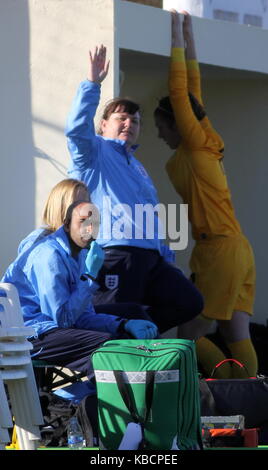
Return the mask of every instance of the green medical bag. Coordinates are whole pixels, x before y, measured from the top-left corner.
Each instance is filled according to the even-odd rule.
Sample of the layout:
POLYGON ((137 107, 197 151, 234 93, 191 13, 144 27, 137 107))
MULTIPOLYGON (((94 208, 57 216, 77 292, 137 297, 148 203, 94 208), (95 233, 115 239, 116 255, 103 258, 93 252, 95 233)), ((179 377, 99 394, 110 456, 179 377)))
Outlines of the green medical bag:
POLYGON ((195 343, 189 340, 171 339, 139 340, 131 339, 129 340, 114 340, 108 341, 92 354, 92 360, 96 379, 98 403, 98 412, 100 447, 109 450, 114 450, 118 449, 128 423, 133 422, 141 424, 143 434, 143 440, 142 445, 144 449, 166 450, 171 449, 175 437, 179 450, 202 448, 200 416, 200 402, 197 367, 195 348, 195 343))

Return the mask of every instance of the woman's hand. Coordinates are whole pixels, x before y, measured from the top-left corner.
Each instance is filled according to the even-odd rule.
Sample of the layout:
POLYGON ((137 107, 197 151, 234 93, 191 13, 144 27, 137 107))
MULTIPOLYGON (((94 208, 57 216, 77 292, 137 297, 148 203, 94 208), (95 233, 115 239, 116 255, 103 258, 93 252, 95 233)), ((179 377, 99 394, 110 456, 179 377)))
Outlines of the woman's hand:
POLYGON ((192 20, 191 16, 187 11, 183 10, 179 13, 183 15, 183 35, 186 42, 187 42, 193 39, 193 35, 192 20))
POLYGON ((192 18, 191 16, 187 11, 184 10, 179 12, 183 15, 183 34, 185 45, 186 60, 187 59, 195 59, 196 61, 196 51, 194 37, 192 23, 192 18))
POLYGON ((171 11, 170 9, 171 15, 171 39, 172 47, 176 47, 183 48, 184 46, 183 30, 182 25, 181 18, 179 14, 176 10, 172 9, 171 11))
POLYGON ((89 53, 89 59, 88 80, 100 84, 106 77, 108 73, 110 61, 106 62, 106 47, 102 45, 98 48, 97 45, 93 54, 90 50, 89 53))

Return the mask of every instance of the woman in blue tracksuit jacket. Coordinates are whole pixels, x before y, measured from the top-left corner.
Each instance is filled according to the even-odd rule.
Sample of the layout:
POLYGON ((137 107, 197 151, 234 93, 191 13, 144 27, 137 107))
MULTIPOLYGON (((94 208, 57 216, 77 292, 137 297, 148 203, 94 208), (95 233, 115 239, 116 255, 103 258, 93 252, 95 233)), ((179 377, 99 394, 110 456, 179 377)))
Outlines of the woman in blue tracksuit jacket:
MULTIPOLYGON (((32 326, 35 331, 35 336, 30 339, 34 347, 33 353, 37 358, 52 362, 56 365, 62 366, 88 373, 91 368, 89 358, 90 354, 101 344, 112 337, 120 337, 127 334, 135 338, 152 338, 157 336, 157 327, 149 321, 132 319, 128 320, 118 316, 102 313, 96 313, 91 301, 92 295, 97 286, 95 280, 99 269, 103 262, 103 250, 94 240, 91 244, 90 249, 87 249, 89 239, 82 236, 80 230, 84 221, 87 220, 92 205, 87 202, 75 201, 68 210, 66 218, 66 223, 55 232, 32 245, 28 250, 24 250, 8 268, 1 282, 14 284, 18 291, 25 326, 32 326)), ((89 224, 86 230, 91 230, 89 224)))
POLYGON ((106 61, 106 48, 102 46, 90 55, 88 79, 81 83, 75 98, 67 121, 66 134, 72 160, 68 175, 83 181, 88 186, 92 201, 100 212, 102 221, 98 241, 105 251, 105 261, 98 277, 99 288, 94 297, 94 304, 102 304, 116 302, 136 302, 151 307, 150 314, 161 332, 191 319, 200 313, 203 307, 203 300, 201 295, 191 282, 170 261, 174 262, 174 254, 161 242, 161 229, 157 211, 153 210, 159 203, 156 190, 151 179, 142 165, 133 155, 140 128, 140 117, 139 106, 131 101, 118 98, 111 101, 105 108, 100 128, 100 135, 95 135, 94 118, 100 97, 100 84, 109 71, 106 61), (150 217, 145 217, 140 209, 146 206, 150 217))

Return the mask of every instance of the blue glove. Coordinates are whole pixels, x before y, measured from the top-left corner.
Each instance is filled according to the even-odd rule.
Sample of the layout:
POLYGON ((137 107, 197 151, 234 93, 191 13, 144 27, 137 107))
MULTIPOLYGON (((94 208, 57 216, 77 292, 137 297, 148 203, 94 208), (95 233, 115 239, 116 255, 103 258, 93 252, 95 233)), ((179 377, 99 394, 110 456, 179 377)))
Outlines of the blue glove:
POLYGON ((96 241, 93 241, 88 252, 85 262, 86 268, 85 273, 92 277, 95 280, 97 277, 99 271, 103 264, 104 258, 104 252, 102 248, 100 247, 96 241))
POLYGON ((136 320, 132 319, 134 320, 128 320, 124 326, 126 332, 133 336, 134 338, 139 339, 152 339, 157 337, 158 335, 158 329, 156 325, 150 321, 138 319, 136 320))

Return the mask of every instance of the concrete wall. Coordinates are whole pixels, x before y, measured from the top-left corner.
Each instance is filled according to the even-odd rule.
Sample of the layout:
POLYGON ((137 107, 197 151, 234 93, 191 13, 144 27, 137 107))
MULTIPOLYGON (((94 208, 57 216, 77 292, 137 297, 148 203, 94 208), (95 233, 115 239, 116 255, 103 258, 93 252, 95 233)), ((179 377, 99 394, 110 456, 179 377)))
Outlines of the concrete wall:
POLYGON ((87 77, 88 51, 102 42, 107 45, 111 64, 109 76, 106 80, 102 96, 104 102, 114 94, 114 71, 118 69, 117 51, 114 46, 114 3, 110 0, 77 0, 73 1, 49 0, 5 0, 0 2, 0 43, 2 63, 6 66, 1 68, 0 106, 1 124, 1 180, 0 189, 2 205, 1 215, 3 223, 0 236, 1 248, 0 275, 4 272, 10 262, 15 258, 18 242, 39 224, 43 205, 51 188, 59 181, 65 177, 69 159, 64 132, 67 113, 79 82, 87 77))
POLYGON ((212 114, 225 140, 225 166, 229 180, 237 215, 244 231, 252 244, 256 259, 257 275, 255 311, 255 320, 266 323, 268 316, 267 304, 268 300, 267 287, 267 269, 268 255, 266 247, 266 243, 268 232, 268 221, 265 215, 267 211, 268 191, 266 179, 268 168, 266 154, 268 130, 267 117, 268 87, 268 78, 258 78, 241 80, 208 82, 208 88, 207 92, 212 114))
POLYGON ((0 196, 1 203, 0 260, 1 273, 14 256, 17 243, 22 237, 26 229, 34 226, 35 210, 35 189, 36 181, 34 159, 34 149, 31 113, 32 98, 31 93, 30 66, 30 36, 28 3, 22 0, 18 2, 5 1, 0 3, 0 48, 1 64, 0 109, 1 123, 0 127, 1 149, 0 196))
MULTIPOLYGON (((247 26, 224 21, 215 21, 210 19, 193 17, 193 24, 197 45, 198 57, 201 63, 242 70, 268 73, 268 61, 263 59, 267 54, 268 31, 261 28, 247 26)), ((169 12, 144 5, 138 5, 132 2, 115 0, 116 42, 120 48, 154 54, 169 57, 170 53, 170 41, 171 21, 169 12), (139 28, 137 33, 137 23, 139 28)))
POLYGON ((73 97, 80 81, 86 79, 88 60, 88 50, 103 41, 108 47, 112 65, 106 84, 103 99, 108 99, 113 93, 114 60, 113 27, 113 3, 108 0, 90 0, 92 1, 76 0, 75 2, 55 0, 51 2, 46 0, 38 0, 38 2, 30 1, 31 63, 32 95, 32 115, 34 140, 38 146, 35 153, 37 190, 36 195, 36 220, 38 224, 43 205, 43 201, 51 187, 60 179, 65 177, 69 159, 69 155, 66 149, 66 141, 64 137, 64 128, 67 114, 73 97))

